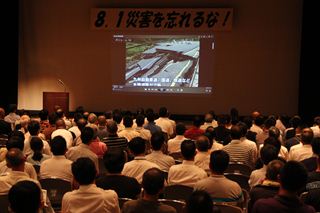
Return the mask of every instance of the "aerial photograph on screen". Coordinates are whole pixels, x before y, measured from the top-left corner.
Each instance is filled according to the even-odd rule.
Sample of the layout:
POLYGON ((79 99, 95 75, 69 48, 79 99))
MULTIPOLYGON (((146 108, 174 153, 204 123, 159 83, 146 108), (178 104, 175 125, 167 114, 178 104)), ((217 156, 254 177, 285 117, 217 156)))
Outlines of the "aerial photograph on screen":
POLYGON ((125 78, 127 86, 154 86, 177 87, 199 87, 199 62, 200 40, 198 36, 172 36, 174 35, 166 36, 141 36, 143 35, 131 37, 126 39, 126 70, 125 78))

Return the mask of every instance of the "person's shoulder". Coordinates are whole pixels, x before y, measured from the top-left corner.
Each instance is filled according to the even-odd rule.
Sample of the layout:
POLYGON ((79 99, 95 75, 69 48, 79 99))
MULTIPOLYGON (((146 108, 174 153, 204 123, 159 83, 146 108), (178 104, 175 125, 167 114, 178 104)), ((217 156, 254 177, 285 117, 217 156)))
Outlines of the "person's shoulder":
POLYGON ((171 206, 164 204, 160 204, 159 207, 159 212, 164 213, 175 213, 177 212, 175 208, 171 206))

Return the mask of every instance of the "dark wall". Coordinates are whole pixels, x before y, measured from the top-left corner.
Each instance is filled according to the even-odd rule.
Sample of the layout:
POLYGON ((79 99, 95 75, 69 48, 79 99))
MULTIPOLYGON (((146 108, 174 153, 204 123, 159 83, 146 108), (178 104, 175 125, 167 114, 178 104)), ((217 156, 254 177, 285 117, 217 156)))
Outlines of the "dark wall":
POLYGON ((300 70, 299 93, 299 113, 310 125, 314 117, 320 115, 320 101, 319 78, 320 71, 319 68, 319 39, 320 37, 318 27, 318 11, 314 1, 304 1, 303 6, 303 17, 302 34, 301 49, 300 70))
POLYGON ((2 39, 1 50, 2 51, 1 58, 1 66, 0 99, 0 106, 5 108, 11 103, 17 103, 18 76, 18 49, 19 41, 18 43, 19 29, 19 0, 12 0, 8 1, 2 1, 1 20, 1 35, 2 39))

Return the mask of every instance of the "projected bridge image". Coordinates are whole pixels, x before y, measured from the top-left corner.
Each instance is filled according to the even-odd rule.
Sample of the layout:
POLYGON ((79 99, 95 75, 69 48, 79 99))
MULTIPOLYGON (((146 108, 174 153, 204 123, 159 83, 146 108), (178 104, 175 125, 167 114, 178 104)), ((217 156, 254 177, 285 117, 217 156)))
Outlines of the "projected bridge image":
POLYGON ((176 87, 198 87, 199 75, 199 48, 200 43, 198 37, 186 37, 182 38, 144 38, 134 39, 131 41, 126 43, 127 58, 126 59, 126 72, 125 77, 127 86, 153 86, 176 87))

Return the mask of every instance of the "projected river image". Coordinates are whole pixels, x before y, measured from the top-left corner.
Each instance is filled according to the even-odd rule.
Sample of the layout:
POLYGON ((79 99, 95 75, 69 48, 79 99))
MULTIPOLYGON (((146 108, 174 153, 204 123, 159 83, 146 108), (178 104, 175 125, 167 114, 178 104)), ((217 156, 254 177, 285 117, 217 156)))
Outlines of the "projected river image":
POLYGON ((133 38, 126 42, 126 69, 125 78, 127 86, 155 86, 178 87, 199 87, 199 59, 200 43, 199 38, 195 36, 196 37, 180 37, 174 38, 170 37, 140 38, 133 38))

